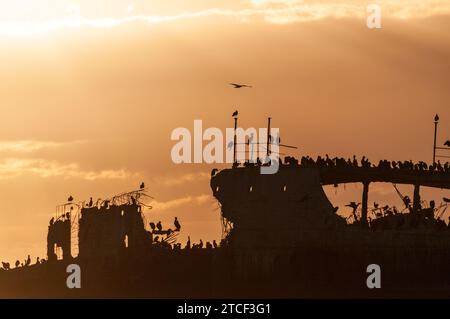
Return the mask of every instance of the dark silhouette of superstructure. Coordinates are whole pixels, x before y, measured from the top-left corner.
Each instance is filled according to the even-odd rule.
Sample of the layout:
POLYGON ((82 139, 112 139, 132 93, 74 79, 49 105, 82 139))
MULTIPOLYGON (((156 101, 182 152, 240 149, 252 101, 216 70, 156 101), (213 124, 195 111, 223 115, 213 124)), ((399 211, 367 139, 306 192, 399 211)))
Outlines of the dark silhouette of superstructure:
POLYGON ((105 201, 97 207, 83 207, 81 210, 81 217, 79 220, 79 258, 88 259, 101 260, 101 262, 110 262, 118 259, 121 252, 125 247, 131 250, 143 249, 146 241, 151 241, 149 234, 145 229, 141 214, 141 206, 134 202, 116 205, 108 201, 105 201))
POLYGON ((70 218, 66 218, 66 215, 63 215, 54 221, 54 218, 51 219, 48 227, 47 242, 47 257, 49 261, 57 261, 57 255, 56 251, 58 248, 62 249, 62 258, 66 259, 71 258, 71 222, 70 218))
MULTIPOLYGON (((143 214, 147 197, 144 182, 136 191, 120 194, 108 199, 76 204, 70 195, 67 204, 59 206, 56 216, 49 222, 47 242, 47 260, 39 260, 32 266, 30 256, 21 264, 18 260, 12 270, 9 263, 3 262, 0 274, 0 296, 63 297, 177 297, 181 298, 232 297, 450 297, 450 225, 441 218, 450 203, 448 197, 439 202, 424 202, 420 197, 421 186, 450 189, 450 165, 439 161, 433 163, 383 160, 375 165, 364 156, 360 161, 355 157, 348 159, 326 156, 315 159, 305 156, 298 159, 287 155, 279 164, 279 171, 274 174, 261 174, 261 166, 270 164, 264 158, 238 163, 235 152, 232 168, 211 171, 210 188, 220 207, 223 235, 221 241, 191 243, 190 236, 184 248, 177 241, 177 235, 183 228, 178 218, 174 216, 173 229, 165 228, 160 221, 147 222, 143 214), (349 203, 352 213, 347 219, 338 214, 339 207, 334 207, 327 197, 323 186, 359 182, 363 185, 361 197, 349 203), (400 208, 377 204, 369 205, 370 185, 377 182, 391 183, 405 206, 400 208), (83 272, 82 289, 69 290, 65 285, 66 266, 72 263, 79 264, 83 272), (369 290, 366 285, 366 267, 371 264, 379 264, 383 272, 383 290, 369 290), (401 194, 396 184, 406 184, 415 187, 412 196, 401 194), (75 257, 71 248, 76 244, 78 252, 75 257)), ((267 157, 271 154, 270 144, 281 140, 270 136, 270 118, 267 147, 267 157)), ((233 114, 236 128, 238 111, 233 114)))

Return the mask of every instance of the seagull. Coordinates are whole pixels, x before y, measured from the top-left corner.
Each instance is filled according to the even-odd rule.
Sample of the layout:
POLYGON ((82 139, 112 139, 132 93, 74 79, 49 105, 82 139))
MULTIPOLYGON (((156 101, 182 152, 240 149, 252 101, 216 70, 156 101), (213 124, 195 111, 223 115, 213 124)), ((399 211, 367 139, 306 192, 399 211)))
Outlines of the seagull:
POLYGON ((450 140, 447 140, 444 144, 444 146, 446 146, 450 147, 450 140))
POLYGON ((247 85, 243 84, 231 83, 228 84, 234 87, 233 88, 237 89, 242 88, 252 88, 252 86, 247 85))
POLYGON ((143 181, 140 186, 140 189, 144 189, 145 188, 145 184, 143 181))
POLYGON ((68 197, 68 202, 69 202, 73 201, 73 197, 71 196, 68 197))
POLYGON ((232 117, 237 117, 238 115, 238 111, 237 110, 233 112, 232 117))

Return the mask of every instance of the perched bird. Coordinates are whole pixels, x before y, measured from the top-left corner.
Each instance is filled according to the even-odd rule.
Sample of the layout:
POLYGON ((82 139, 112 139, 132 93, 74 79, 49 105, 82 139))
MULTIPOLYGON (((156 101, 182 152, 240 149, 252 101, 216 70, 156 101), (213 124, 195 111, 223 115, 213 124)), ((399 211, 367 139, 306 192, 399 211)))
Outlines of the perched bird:
POLYGON ((360 204, 361 203, 351 202, 348 204, 344 206, 349 207, 350 207, 354 209, 355 210, 357 209, 360 204))
POLYGON ((252 144, 252 143, 254 139, 254 135, 252 132, 248 138, 247 143, 247 145, 252 144))
POLYGON ((190 249, 191 247, 191 243, 190 236, 188 236, 188 242, 187 240, 185 248, 190 249))
POLYGON ((75 199, 71 196, 68 197, 68 202, 74 201, 72 200, 75 199))
POLYGON ((88 207, 92 207, 93 205, 93 199, 94 198, 90 197, 90 200, 88 204, 88 207))
POLYGON ((180 231, 181 227, 181 226, 176 216, 174 222, 175 229, 176 231, 180 231))
POLYGON ((143 181, 140 186, 140 189, 144 189, 145 188, 145 184, 143 181))
POLYGON ((156 227, 155 223, 151 222, 150 221, 150 226, 153 231, 154 231, 156 227))
POLYGON ((233 112, 232 117, 234 117, 238 116, 238 111, 237 110, 233 112))
POLYGON ((159 221, 156 226, 156 227, 160 232, 162 230, 162 226, 161 221, 159 221))
POLYGON ((228 84, 234 87, 233 88, 239 89, 240 88, 252 88, 252 86, 247 85, 243 84, 231 83, 228 84))
POLYGON ((450 140, 447 140, 444 144, 444 146, 450 147, 450 140))

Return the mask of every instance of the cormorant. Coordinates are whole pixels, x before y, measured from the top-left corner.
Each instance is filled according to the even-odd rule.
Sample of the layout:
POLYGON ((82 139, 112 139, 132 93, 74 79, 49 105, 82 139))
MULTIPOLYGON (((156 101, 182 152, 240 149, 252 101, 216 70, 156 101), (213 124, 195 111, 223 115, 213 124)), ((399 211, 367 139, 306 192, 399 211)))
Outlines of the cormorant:
POLYGON ((176 216, 174 221, 175 231, 180 231, 181 227, 181 226, 176 216))

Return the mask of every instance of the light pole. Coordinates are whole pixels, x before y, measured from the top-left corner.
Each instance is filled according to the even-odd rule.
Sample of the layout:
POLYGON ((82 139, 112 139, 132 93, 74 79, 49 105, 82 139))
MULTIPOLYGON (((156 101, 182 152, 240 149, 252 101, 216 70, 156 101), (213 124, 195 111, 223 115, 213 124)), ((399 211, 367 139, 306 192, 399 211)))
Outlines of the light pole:
POLYGON ((435 129, 434 130, 434 138, 433 155, 433 164, 435 164, 436 150, 436 145, 437 133, 437 129, 439 118, 438 114, 436 114, 434 118, 435 129))

